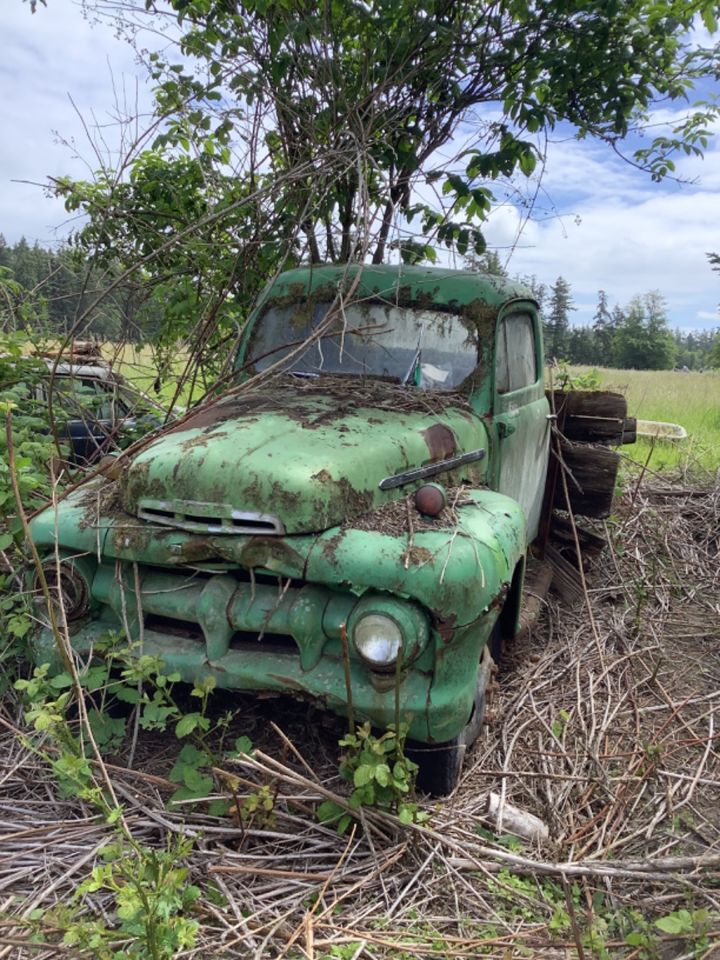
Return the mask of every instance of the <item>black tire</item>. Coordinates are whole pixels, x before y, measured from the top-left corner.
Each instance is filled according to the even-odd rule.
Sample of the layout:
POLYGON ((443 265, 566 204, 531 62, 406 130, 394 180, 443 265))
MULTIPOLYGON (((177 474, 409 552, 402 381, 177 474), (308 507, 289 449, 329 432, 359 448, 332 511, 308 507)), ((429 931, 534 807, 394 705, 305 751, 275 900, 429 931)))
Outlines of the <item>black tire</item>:
POLYGON ((496 621, 489 638, 488 643, 489 650, 496 667, 500 668, 502 657, 505 647, 505 638, 502 628, 502 614, 496 621))
POLYGON ((462 733, 452 740, 442 744, 418 744, 407 749, 407 755, 419 765, 416 784, 417 789, 434 797, 445 797, 453 791, 459 782, 461 774, 466 746, 462 741, 462 733))
POLYGON ((486 705, 485 689, 487 681, 487 673, 479 669, 478 685, 473 712, 468 722, 461 732, 452 740, 438 744, 427 744, 416 742, 409 742, 406 751, 407 756, 419 765, 416 785, 418 790, 436 797, 444 797, 451 793, 459 783, 466 750, 477 738, 482 727, 486 705))

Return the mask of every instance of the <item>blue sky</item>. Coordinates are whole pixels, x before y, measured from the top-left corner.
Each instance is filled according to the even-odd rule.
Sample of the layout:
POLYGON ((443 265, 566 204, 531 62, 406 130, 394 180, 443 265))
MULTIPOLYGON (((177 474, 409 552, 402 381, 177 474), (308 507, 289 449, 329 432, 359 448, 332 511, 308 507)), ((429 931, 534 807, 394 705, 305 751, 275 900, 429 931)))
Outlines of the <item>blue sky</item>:
MULTIPOLYGON (((714 142, 703 160, 685 158, 678 163, 678 175, 690 182, 656 184, 599 144, 557 135, 548 146, 547 162, 530 220, 522 206, 509 201, 497 207, 485 229, 489 246, 498 250, 512 274, 533 275, 548 284, 561 274, 570 282, 577 309, 574 322, 590 322, 600 288, 607 290, 612 303, 625 304, 633 295, 656 289, 666 297, 671 325, 691 329, 719 327, 720 275, 711 272, 704 254, 720 248, 720 144, 714 142)), ((99 165, 82 124, 99 129, 93 136, 103 155, 113 155, 118 149, 117 115, 149 112, 150 96, 144 69, 132 48, 106 24, 89 24, 75 0, 51 0, 33 16, 22 0, 1 0, 0 124, 0 230, 11 244, 23 235, 44 245, 63 238, 72 227, 59 201, 47 197, 42 188, 13 181, 24 180, 42 184, 50 176, 65 174, 83 177, 99 165)), ((657 113, 656 122, 672 119, 672 115, 657 113)))

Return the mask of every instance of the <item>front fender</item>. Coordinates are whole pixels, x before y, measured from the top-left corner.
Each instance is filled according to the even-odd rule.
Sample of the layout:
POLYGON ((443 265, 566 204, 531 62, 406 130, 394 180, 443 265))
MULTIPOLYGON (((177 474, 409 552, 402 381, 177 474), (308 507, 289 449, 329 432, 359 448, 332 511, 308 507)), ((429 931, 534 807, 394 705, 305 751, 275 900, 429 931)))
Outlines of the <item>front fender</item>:
POLYGON ((505 587, 509 587, 515 569, 526 553, 526 526, 523 512, 517 503, 504 495, 486 490, 468 491, 463 504, 456 509, 458 524, 414 531, 411 543, 409 534, 391 535, 379 529, 334 528, 317 537, 307 557, 306 579, 313 582, 343 585, 355 592, 374 589, 414 599, 433 612, 438 621, 460 628, 476 622, 505 587))

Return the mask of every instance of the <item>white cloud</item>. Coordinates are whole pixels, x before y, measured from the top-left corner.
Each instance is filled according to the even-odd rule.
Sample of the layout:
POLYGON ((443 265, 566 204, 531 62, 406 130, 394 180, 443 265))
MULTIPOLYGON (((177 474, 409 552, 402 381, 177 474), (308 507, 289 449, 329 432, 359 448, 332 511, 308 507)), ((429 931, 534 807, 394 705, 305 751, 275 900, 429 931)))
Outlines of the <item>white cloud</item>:
POLYGON ((0 67, 0 121, 4 134, 0 141, 0 230, 11 243, 22 235, 45 244, 67 233, 65 213, 61 201, 47 198, 41 188, 12 181, 46 182, 47 177, 62 174, 85 176, 100 165, 83 128, 83 120, 92 130, 102 150, 115 155, 119 147, 118 117, 147 109, 150 99, 143 72, 131 47, 115 37, 113 30, 103 23, 92 26, 83 18, 79 6, 66 0, 54 0, 31 16, 29 6, 17 0, 3 0, 0 22, 4 51, 0 67), (70 147, 59 141, 70 141, 70 147))
MULTIPOLYGON (((720 247, 720 149, 714 143, 704 160, 682 157, 678 163, 678 174, 692 184, 654 183, 599 143, 561 138, 560 131, 549 145, 547 164, 539 190, 535 181, 517 183, 518 191, 494 211, 485 231, 490 245, 509 257, 510 272, 533 274, 548 284, 561 274, 570 282, 578 309, 573 318, 584 323, 591 319, 598 289, 605 289, 614 302, 625 303, 635 294, 658 288, 667 298, 672 324, 686 327, 717 326, 720 277, 709 269, 705 254, 720 247), (527 209, 534 199, 533 218, 527 220, 527 209)), ((0 71, 0 229, 12 243, 22 234, 45 243, 68 232, 62 203, 46 198, 41 189, 11 182, 15 180, 43 181, 62 172, 81 177, 98 165, 68 94, 84 119, 101 123, 110 153, 118 148, 115 120, 123 110, 146 109, 150 101, 143 68, 137 64, 134 51, 106 24, 90 25, 81 15, 80 5, 64 0, 52 0, 33 17, 21 0, 0 0, 0 30, 4 41, 0 71), (76 145, 74 151, 56 142, 53 130, 76 145), (112 77, 124 103, 116 107, 112 77)), ((652 122, 667 124, 685 112, 665 109, 653 113, 652 122)), ((472 122, 467 122, 455 147, 472 137, 472 122)), ((160 36, 147 39, 161 47, 167 42, 160 36)), ((452 144, 444 152, 452 156, 452 144)))
POLYGON ((702 327, 718 325, 716 305, 720 297, 720 278, 710 270, 705 253, 720 249, 720 192, 714 188, 720 181, 720 148, 713 144, 704 163, 694 160, 682 165, 683 176, 697 171, 697 184, 656 183, 597 145, 568 141, 550 146, 543 188, 554 202, 557 214, 526 223, 520 235, 521 215, 517 208, 506 206, 493 212, 485 232, 490 246, 509 255, 508 269, 521 274, 535 274, 547 284, 562 274, 571 284, 577 309, 574 319, 578 322, 590 322, 598 289, 605 289, 613 302, 625 304, 633 295, 657 288, 666 297, 671 325, 702 327))

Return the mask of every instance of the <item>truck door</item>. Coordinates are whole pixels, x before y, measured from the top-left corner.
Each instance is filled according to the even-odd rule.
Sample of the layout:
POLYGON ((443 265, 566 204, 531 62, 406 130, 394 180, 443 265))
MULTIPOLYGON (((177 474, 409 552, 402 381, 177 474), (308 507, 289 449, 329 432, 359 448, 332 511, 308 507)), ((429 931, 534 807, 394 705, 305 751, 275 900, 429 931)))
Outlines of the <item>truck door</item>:
POLYGON ((494 392, 494 420, 497 452, 496 489, 516 500, 521 506, 527 519, 529 543, 537 536, 547 469, 550 425, 548 419, 549 405, 544 392, 542 344, 537 313, 526 305, 519 304, 508 307, 499 317, 496 333, 494 392))

